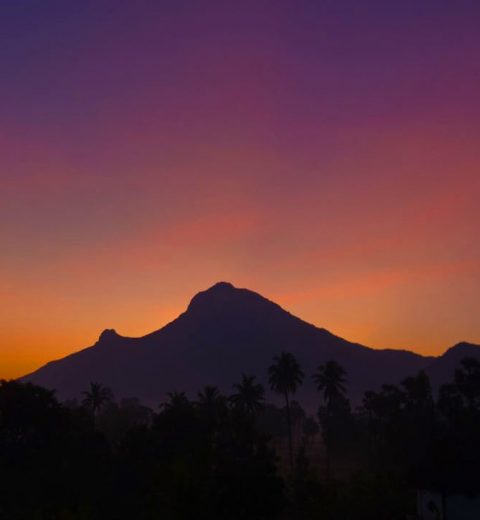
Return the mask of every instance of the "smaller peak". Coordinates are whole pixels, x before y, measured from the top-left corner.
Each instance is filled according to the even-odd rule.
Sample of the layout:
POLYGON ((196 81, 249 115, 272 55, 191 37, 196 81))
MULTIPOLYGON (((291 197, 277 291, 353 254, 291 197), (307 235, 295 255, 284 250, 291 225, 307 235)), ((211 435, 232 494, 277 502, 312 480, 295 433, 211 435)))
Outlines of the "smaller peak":
POLYGON ((467 349, 476 348, 479 346, 465 341, 461 341, 453 346, 448 350, 460 350, 467 349))
POLYGON ((100 343, 108 342, 112 340, 120 337, 117 332, 113 329, 105 329, 100 335, 98 341, 100 343))
POLYGON ((464 341, 462 341, 449 348, 444 352, 443 356, 452 356, 465 355, 476 354, 478 351, 480 354, 480 345, 475 344, 464 341))

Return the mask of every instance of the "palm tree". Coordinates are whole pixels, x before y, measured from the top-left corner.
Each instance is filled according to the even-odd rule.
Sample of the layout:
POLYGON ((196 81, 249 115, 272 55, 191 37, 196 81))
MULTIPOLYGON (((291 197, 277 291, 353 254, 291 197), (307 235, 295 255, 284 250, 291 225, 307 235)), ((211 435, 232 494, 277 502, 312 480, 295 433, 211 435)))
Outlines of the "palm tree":
POLYGON ((201 392, 198 393, 197 409, 199 410, 201 414, 206 420, 210 428, 212 428, 216 425, 218 426, 225 418, 225 414, 227 410, 226 399, 216 386, 206 385, 201 392))
POLYGON ((312 376, 319 392, 323 392, 323 398, 328 410, 331 408, 336 398, 345 394, 345 376, 346 372, 344 368, 334 360, 330 360, 318 367, 316 373, 312 376))
POLYGON ((160 408, 164 410, 181 410, 189 408, 191 404, 186 395, 185 392, 167 392, 168 401, 165 401, 160 404, 160 408))
POLYGON ((223 399, 217 387, 210 385, 205 385, 202 391, 198 392, 198 402, 201 406, 210 407, 214 405, 219 404, 217 403, 223 399))
POLYGON ((289 447, 289 457, 291 470, 293 467, 293 453, 291 425, 290 402, 289 396, 295 393, 297 389, 303 382, 304 375, 296 358, 291 353, 283 352, 279 356, 275 356, 273 365, 270 366, 268 371, 269 375, 269 381, 271 389, 275 392, 284 396, 285 400, 286 408, 287 423, 289 447))
POLYGON ((92 411, 93 418, 95 423, 97 414, 100 409, 107 403, 113 400, 113 395, 111 389, 104 387, 101 383, 95 382, 91 382, 90 387, 88 391, 84 391, 83 394, 85 397, 82 402, 84 406, 92 411))
POLYGON ((265 397, 265 390, 262 384, 255 382, 255 376, 248 376, 242 373, 242 379, 241 383, 233 385, 233 387, 237 392, 231 395, 229 399, 234 406, 248 415, 253 416, 263 409, 265 397))
POLYGON ((463 396, 468 406, 472 410, 477 410, 480 406, 480 362, 474 358, 468 357, 461 360, 461 368, 455 370, 454 381, 459 391, 463 396))
POLYGON ((324 424, 324 435, 326 447, 326 468, 327 480, 329 479, 330 471, 330 458, 331 442, 332 438, 331 434, 332 424, 331 426, 333 412, 335 405, 341 405, 345 400, 345 378, 346 372, 344 368, 334 360, 330 360, 323 364, 318 366, 317 372, 312 376, 319 392, 323 392, 323 399, 325 404, 325 408, 319 410, 320 419, 324 424))
POLYGON ((432 390, 429 378, 425 371, 421 370, 416 376, 407 377, 401 384, 406 392, 407 407, 423 411, 422 413, 433 406, 432 390))

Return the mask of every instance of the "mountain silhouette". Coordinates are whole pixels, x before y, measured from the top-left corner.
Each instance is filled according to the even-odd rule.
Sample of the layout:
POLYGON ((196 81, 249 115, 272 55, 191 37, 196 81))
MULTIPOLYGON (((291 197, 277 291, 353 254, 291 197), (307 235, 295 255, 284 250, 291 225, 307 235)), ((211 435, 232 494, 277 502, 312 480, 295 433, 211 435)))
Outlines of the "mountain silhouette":
POLYGON ((459 344, 437 358, 402 350, 380 350, 353 343, 297 318, 273 302, 250 290, 235 288, 231 283, 221 282, 194 296, 185 312, 161 329, 140 338, 123 337, 111 329, 105 330, 94 345, 59 360, 51 362, 21 379, 56 390, 61 399, 79 397, 92 381, 97 381, 111 388, 117 398, 135 396, 147 404, 158 405, 169 391, 184 391, 192 397, 206 384, 217 386, 226 393, 232 392, 232 384, 240 381, 242 373, 256 375, 267 387, 267 370, 274 356, 287 350, 296 356, 306 375, 305 382, 295 397, 308 409, 314 411, 318 405, 319 397, 310 376, 319 364, 333 358, 347 369, 349 395, 354 403, 359 403, 364 391, 377 388, 384 383, 399 383, 402 379, 423 369, 430 373, 437 384, 450 380, 460 359, 468 355, 480 358, 480 347, 465 343, 459 344))

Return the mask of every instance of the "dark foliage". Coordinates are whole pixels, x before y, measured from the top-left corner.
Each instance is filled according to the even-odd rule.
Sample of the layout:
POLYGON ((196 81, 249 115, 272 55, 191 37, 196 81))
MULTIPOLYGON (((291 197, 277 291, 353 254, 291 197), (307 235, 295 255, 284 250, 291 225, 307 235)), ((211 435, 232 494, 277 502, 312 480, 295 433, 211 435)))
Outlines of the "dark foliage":
POLYGON ((407 378, 398 386, 386 384, 377 392, 366 392, 361 410, 352 410, 347 395, 347 375, 341 366, 330 361, 319 367, 314 377, 320 392, 319 425, 313 417, 307 417, 300 404, 288 398, 304 378, 296 359, 283 354, 270 368, 270 385, 287 398, 285 410, 264 403, 264 388, 251 376, 243 376, 230 397, 223 396, 215 386, 204 386, 194 402, 183 393, 170 393, 156 414, 133 398, 115 402, 110 391, 100 385, 91 385, 81 406, 77 402, 59 403, 52 392, 32 384, 9 381, 0 381, 0 520, 107 520, 200 519, 260 520, 265 519, 402 519, 415 512, 415 489, 427 489, 444 494, 480 494, 478 471, 480 464, 480 363, 471 359, 463 360, 451 383, 442 387, 436 400, 425 372, 407 378), (312 457, 321 436, 324 442, 327 468, 312 457), (294 456, 291 465, 279 462, 294 456))
POLYGON ((200 518, 263 519, 276 518, 283 506, 283 484, 276 472, 274 453, 268 445, 266 436, 257 430, 252 415, 237 407, 229 407, 227 399, 212 387, 204 387, 197 402, 190 402, 184 394, 172 394, 156 415, 134 400, 124 400, 119 405, 109 401, 97 410, 95 423, 91 419, 92 410, 90 402, 81 407, 69 402, 69 407, 59 404, 52 393, 34 385, 3 381, 0 386, 0 519, 107 519, 200 518))

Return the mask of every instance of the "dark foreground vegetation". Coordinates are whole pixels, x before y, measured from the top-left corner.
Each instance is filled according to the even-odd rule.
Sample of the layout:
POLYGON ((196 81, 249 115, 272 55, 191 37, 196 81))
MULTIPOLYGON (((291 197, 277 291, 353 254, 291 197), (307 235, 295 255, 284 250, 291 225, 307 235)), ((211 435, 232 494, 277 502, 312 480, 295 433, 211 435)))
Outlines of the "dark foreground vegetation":
POLYGON ((305 377, 293 355, 284 353, 276 358, 269 370, 270 388, 285 399, 284 409, 265 403, 265 389, 248 375, 232 386, 232 396, 223 396, 215 387, 207 386, 191 401, 182 393, 171 393, 155 412, 131 398, 115 403, 111 391, 93 382, 81 402, 59 403, 52 392, 38 386, 12 381, 0 382, 0 520, 243 519, 365 519, 390 520, 415 518, 417 489, 428 489, 442 494, 475 494, 479 491, 480 443, 480 363, 466 358, 456 372, 453 383, 443 386, 435 399, 427 375, 422 372, 403 381, 400 386, 384 385, 379 392, 366 392, 362 406, 352 411, 348 398, 345 370, 333 360, 319 367, 313 376, 319 391, 319 409, 316 417, 308 417, 292 396, 305 377))

